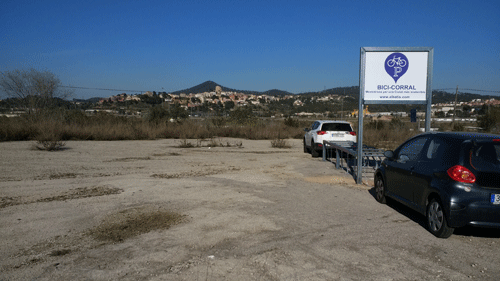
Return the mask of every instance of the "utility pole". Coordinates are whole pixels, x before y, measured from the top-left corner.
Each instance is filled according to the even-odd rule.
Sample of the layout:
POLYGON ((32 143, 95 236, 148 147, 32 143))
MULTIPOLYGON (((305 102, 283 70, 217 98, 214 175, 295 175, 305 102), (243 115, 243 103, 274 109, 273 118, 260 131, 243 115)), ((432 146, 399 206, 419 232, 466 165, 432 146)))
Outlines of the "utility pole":
POLYGON ((341 99, 341 120, 343 120, 343 101, 345 97, 345 88, 344 90, 344 94, 341 99))
POLYGON ((454 110, 452 121, 452 128, 450 129, 454 130, 455 121, 456 111, 457 100, 458 90, 458 85, 457 85, 455 97, 454 110))

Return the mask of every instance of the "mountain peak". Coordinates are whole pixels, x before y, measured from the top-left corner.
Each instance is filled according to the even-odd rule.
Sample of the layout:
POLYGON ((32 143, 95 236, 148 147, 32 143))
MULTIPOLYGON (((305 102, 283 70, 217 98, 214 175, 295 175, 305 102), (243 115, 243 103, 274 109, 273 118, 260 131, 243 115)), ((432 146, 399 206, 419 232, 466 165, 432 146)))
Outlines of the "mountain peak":
POLYGON ((214 92, 217 86, 221 87, 222 91, 227 92, 235 92, 249 94, 261 94, 281 96, 284 95, 291 95, 291 93, 282 90, 274 89, 263 92, 244 90, 238 90, 225 87, 213 81, 209 80, 196 86, 183 90, 172 92, 172 94, 187 93, 193 93, 214 92))

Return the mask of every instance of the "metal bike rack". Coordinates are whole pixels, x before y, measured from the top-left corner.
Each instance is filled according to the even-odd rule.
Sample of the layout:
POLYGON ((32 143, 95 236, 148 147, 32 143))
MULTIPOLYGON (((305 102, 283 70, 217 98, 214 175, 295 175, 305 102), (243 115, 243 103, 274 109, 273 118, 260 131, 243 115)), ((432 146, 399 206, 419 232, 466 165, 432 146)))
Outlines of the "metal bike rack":
MULTIPOLYGON (((335 162, 335 167, 338 169, 343 169, 352 174, 355 178, 357 174, 357 143, 348 141, 344 142, 339 142, 323 141, 323 161, 335 162)), ((378 149, 364 145, 363 144, 362 155, 362 177, 369 174, 372 175, 379 166, 384 158, 384 150, 378 149)))

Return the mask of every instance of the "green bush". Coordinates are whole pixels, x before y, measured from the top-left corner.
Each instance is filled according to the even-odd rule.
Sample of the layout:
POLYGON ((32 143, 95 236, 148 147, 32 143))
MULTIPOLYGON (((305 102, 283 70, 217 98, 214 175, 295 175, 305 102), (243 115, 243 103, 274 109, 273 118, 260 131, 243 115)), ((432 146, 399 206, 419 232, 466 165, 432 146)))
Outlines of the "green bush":
POLYGON ((255 123, 256 119, 255 115, 253 113, 251 108, 249 107, 239 107, 230 112, 230 119, 233 123, 241 125, 251 125, 255 123))
POLYGON ((156 124, 157 125, 161 123, 167 122, 170 116, 170 115, 167 109, 166 109, 160 105, 157 105, 150 108, 146 116, 146 120, 150 123, 156 124))

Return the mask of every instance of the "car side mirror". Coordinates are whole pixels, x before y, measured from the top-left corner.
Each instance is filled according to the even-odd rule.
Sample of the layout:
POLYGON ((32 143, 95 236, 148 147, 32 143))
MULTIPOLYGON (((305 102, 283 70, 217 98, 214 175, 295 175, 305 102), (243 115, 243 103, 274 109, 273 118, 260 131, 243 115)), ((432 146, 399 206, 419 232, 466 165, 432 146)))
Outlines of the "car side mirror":
POLYGON ((309 132, 310 130, 310 128, 305 128, 304 130, 305 132, 309 132))
POLYGON ((384 155, 385 157, 390 159, 394 157, 394 152, 390 150, 386 151, 385 150, 384 155))

